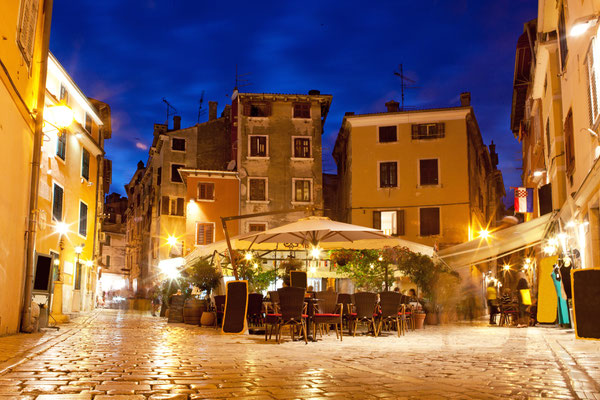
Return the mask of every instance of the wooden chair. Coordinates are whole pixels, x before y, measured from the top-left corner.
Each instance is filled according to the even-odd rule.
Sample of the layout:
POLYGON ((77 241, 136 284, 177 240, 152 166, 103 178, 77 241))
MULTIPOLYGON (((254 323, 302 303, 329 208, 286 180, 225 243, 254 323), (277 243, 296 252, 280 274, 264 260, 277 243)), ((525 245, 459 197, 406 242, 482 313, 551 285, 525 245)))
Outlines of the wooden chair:
POLYGON ((248 296, 248 302, 247 317, 249 326, 252 323, 259 326, 263 324, 263 312, 262 308, 263 300, 263 295, 259 293, 250 293, 248 296))
POLYGON ((379 300, 380 313, 378 317, 379 322, 377 335, 380 335, 383 324, 395 324, 398 336, 398 338, 401 334, 401 323, 399 317, 399 312, 401 304, 401 297, 400 293, 387 291, 379 293, 380 302, 379 300))
POLYGON ((375 319, 377 315, 377 294, 370 292, 358 292, 353 295, 354 312, 350 312, 349 315, 352 319, 354 323, 353 332, 353 336, 355 336, 359 321, 367 324, 368 328, 373 330, 374 336, 377 336, 377 332, 375 319))
POLYGON ((336 338, 343 339, 342 326, 342 311, 343 305, 338 303, 338 294, 334 292, 324 291, 314 293, 317 300, 313 316, 313 333, 316 337, 317 325, 320 329, 321 337, 323 334, 323 325, 327 327, 332 324, 335 325, 336 338))
POLYGON ((305 288, 291 287, 278 288, 279 305, 280 313, 267 314, 265 321, 265 340, 267 340, 268 330, 268 326, 271 325, 271 329, 268 337, 272 337, 272 332, 275 327, 276 331, 276 338, 278 343, 281 343, 281 328, 286 325, 290 325, 292 340, 295 338, 295 329, 299 327, 304 337, 305 343, 308 343, 306 328, 306 318, 308 317, 305 312, 304 298, 305 292, 305 288))

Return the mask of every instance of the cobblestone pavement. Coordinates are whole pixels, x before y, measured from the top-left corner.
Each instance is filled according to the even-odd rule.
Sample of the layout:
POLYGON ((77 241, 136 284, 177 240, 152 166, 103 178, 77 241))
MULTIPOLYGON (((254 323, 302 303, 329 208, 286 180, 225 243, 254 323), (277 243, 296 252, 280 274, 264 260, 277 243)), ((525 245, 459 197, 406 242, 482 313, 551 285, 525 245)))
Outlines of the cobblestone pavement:
POLYGON ((65 400, 74 399, 117 400, 235 398, 279 399, 308 398, 330 399, 379 398, 452 399, 543 398, 567 399, 574 398, 600 400, 600 342, 575 340, 572 332, 553 328, 531 328, 525 329, 462 325, 431 327, 398 338, 395 334, 379 337, 347 337, 340 343, 332 333, 316 343, 293 342, 284 334, 284 343, 264 342, 264 336, 236 335, 220 335, 216 330, 181 324, 168 324, 162 319, 143 314, 103 309, 86 320, 65 326, 60 332, 41 335, 18 335, 0 338, 0 400, 11 399, 65 400))

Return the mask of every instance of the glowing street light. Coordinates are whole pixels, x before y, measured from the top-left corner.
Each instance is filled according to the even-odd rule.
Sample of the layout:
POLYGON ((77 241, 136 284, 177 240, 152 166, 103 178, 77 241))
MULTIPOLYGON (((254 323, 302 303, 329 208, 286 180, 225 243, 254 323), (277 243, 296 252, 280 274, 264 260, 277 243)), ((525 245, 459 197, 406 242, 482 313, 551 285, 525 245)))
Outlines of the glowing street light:
POLYGON ((71 108, 64 104, 58 104, 58 105, 47 107, 44 112, 44 118, 46 121, 60 130, 69 127, 73 123, 74 119, 74 113, 71 108))
POLYGON ((246 252, 244 256, 245 260, 247 261, 251 261, 253 258, 253 256, 251 252, 246 252))
POLYGON ((311 250, 311 254, 313 258, 318 259, 320 258, 321 250, 318 246, 317 247, 313 247, 311 250))
POLYGON ((93 265, 93 261, 89 260, 87 261, 86 262, 86 266, 88 267, 92 267, 93 265))
POLYGON ((511 270, 510 269, 510 265, 508 264, 504 264, 503 269, 505 271, 511 270))
POLYGON ((185 263, 185 259, 180 257, 176 258, 167 259, 160 261, 158 266, 162 273, 166 275, 168 279, 172 279, 171 280, 179 278, 181 274, 180 269, 185 263))
POLYGON ((177 243, 177 237, 170 235, 167 239, 167 244, 172 247, 176 245, 177 243))
POLYGON ((591 16, 586 16, 576 19, 570 30, 570 35, 574 37, 580 36, 586 32, 589 28, 595 25, 598 21, 598 16, 593 15, 591 16))
POLYGON ((75 252, 78 256, 79 257, 83 251, 83 249, 85 245, 84 244, 80 244, 82 245, 75 246, 74 250, 75 252))
POLYGON ((487 229, 483 229, 479 231, 479 237, 481 237, 483 239, 488 239, 490 237, 490 233, 487 229))
POLYGON ((64 222, 57 222, 54 227, 56 233, 57 233, 60 235, 65 235, 68 233, 69 229, 68 225, 64 222))

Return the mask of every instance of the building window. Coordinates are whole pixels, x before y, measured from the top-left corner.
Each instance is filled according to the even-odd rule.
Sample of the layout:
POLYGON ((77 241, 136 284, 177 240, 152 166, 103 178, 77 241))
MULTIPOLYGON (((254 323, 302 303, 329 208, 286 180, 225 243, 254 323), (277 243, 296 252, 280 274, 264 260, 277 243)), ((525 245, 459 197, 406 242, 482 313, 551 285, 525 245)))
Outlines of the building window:
POLYGON ((597 58, 598 56, 596 46, 596 41, 593 37, 586 58, 588 85, 589 111, 590 115, 590 125, 594 125, 600 112, 600 108, 598 104, 598 76, 597 71, 599 67, 597 58))
POLYGON ((565 70, 568 52, 565 21, 564 4, 561 8, 559 16, 558 25, 559 45, 561 64, 561 69, 565 70))
POLYGON ((64 161, 66 160, 66 147, 67 143, 66 136, 66 132, 59 132, 58 136, 56 154, 58 157, 64 161))
POLYGON ((445 137, 445 123, 429 123, 427 124, 415 124, 411 125, 412 137, 413 140, 423 140, 441 138, 445 137))
POLYGON ((172 149, 172 150, 179 151, 185 151, 186 147, 186 140, 182 138, 172 138, 172 143, 171 141, 172 149))
POLYGON ((86 112, 85 115, 85 130, 89 133, 91 134, 92 132, 92 119, 90 115, 86 112))
POLYGON ((394 210, 390 211, 373 211, 373 226, 375 229, 379 229, 383 231, 385 235, 398 236, 405 235, 404 210, 394 210))
POLYGON ((79 214, 79 227, 78 231, 81 236, 86 237, 87 235, 87 221, 88 207, 84 202, 80 201, 79 214))
POLYGON ((162 177, 162 167, 158 167, 157 170, 157 185, 159 186, 161 185, 162 177))
POLYGON ((82 147, 82 151, 81 172, 81 176, 85 179, 89 181, 90 156, 90 154, 86 149, 82 147))
POLYGON ((432 207, 430 208, 422 208, 419 210, 420 216, 420 236, 431 236, 440 234, 440 209, 437 207, 432 207))
POLYGON ((111 236, 107 234, 105 237, 105 245, 110 246, 111 242, 111 236))
POLYGON ((396 142, 397 140, 397 126, 385 126, 383 127, 379 127, 379 143, 396 142))
POLYGON ((248 178, 249 192, 249 201, 267 201, 267 178, 248 178))
POLYGON ((249 136, 250 146, 250 157, 267 157, 267 136, 249 136))
POLYGON ((53 188, 53 197, 52 212, 52 216, 53 220, 58 221, 63 221, 63 208, 64 192, 62 187, 54 183, 53 188))
POLYGON ((171 164, 171 182, 178 183, 182 183, 183 181, 182 177, 179 172, 178 170, 185 167, 185 165, 177 164, 171 164))
POLYGON ((311 106, 309 102, 304 102, 306 103, 294 103, 293 108, 293 118, 309 118, 311 117, 310 112, 310 108, 311 106))
POLYGON ((568 176, 572 176, 574 172, 575 166, 574 140, 573 123, 573 115, 572 110, 570 108, 564 123, 565 152, 566 160, 566 171, 568 176))
POLYGON ((214 242, 214 223, 197 223, 197 227, 196 244, 199 245, 205 245, 210 244, 214 242))
POLYGON ((244 104, 244 115, 251 117, 269 117, 271 114, 271 103, 254 102, 252 103, 248 103, 244 104))
POLYGON ((379 164, 380 174, 380 188, 390 188, 398 186, 397 177, 397 162, 383 162, 379 164))
POLYGON ((52 259, 52 280, 55 281, 59 281, 60 277, 60 257, 59 253, 52 251, 50 251, 50 255, 52 259), (59 264, 58 265, 54 264, 54 260, 58 260, 59 264))
POLYGON ((75 273, 74 286, 74 290, 80 290, 81 288, 81 284, 82 276, 81 278, 82 272, 82 264, 79 262, 76 263, 75 273))
POLYGON ((65 86, 61 83, 60 88, 59 100, 65 104, 68 104, 68 94, 69 94, 65 86))
POLYGON ((310 179, 295 179, 294 182, 294 202, 309 202, 312 200, 311 181, 310 179))
POLYGON ((425 160, 419 160, 420 186, 430 185, 438 185, 439 181, 438 163, 438 159, 423 159, 425 160))
POLYGON ((162 196, 161 205, 161 215, 184 216, 184 198, 171 198, 168 196, 162 196))
POLYGON ((202 182, 203 183, 198 183, 198 199, 201 200, 214 200, 215 198, 214 183, 210 183, 202 182))
POLYGON ((267 225, 266 223, 249 223, 248 226, 248 231, 251 232, 261 232, 266 231, 267 225))
POLYGON ((107 269, 110 268, 110 255, 107 255, 106 258, 105 266, 107 269))
POLYGON ((311 158, 311 142, 310 138, 294 138, 294 158, 311 158))
POLYGON ((546 138, 547 153, 547 157, 550 158, 551 156, 551 147, 550 130, 549 117, 546 122, 545 134, 546 138))

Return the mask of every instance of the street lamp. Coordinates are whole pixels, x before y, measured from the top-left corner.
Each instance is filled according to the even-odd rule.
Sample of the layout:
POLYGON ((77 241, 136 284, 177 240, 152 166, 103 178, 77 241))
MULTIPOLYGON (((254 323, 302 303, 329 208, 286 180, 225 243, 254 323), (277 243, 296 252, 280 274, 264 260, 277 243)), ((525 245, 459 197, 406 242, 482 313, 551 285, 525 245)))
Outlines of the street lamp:
POLYGON ((586 32, 589 28, 597 24, 598 20, 598 15, 590 15, 588 16, 581 17, 575 20, 572 26, 570 31, 570 35, 574 37, 580 36, 586 32))
POLYGON ((59 130, 63 130, 68 127, 73 123, 74 119, 74 113, 72 109, 65 104, 60 103, 60 104, 53 106, 47 107, 44 112, 44 120, 59 130))

